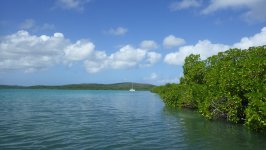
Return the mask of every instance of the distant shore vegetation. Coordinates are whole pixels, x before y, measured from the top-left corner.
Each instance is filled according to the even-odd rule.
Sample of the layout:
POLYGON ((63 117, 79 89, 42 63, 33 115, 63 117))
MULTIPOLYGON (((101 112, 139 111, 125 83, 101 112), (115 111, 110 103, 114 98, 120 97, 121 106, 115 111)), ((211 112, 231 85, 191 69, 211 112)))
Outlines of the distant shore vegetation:
MULTIPOLYGON (((52 86, 44 85, 26 86, 7 85, 0 85, 0 89, 53 89, 72 90, 128 90, 132 87, 132 83, 130 82, 125 82, 123 83, 105 84, 73 84, 52 86)), ((135 89, 139 91, 149 91, 155 86, 151 84, 137 83, 133 83, 135 89)))
POLYGON ((242 124, 246 125, 249 129, 261 132, 266 133, 266 46, 260 46, 258 47, 251 47, 245 50, 237 49, 230 49, 224 52, 221 52, 204 60, 200 60, 200 55, 196 55, 192 54, 186 58, 183 67, 184 76, 180 78, 180 84, 168 84, 156 87, 151 91, 158 93, 164 101, 166 105, 173 107, 195 109, 204 116, 209 119, 223 119, 233 123, 242 124))

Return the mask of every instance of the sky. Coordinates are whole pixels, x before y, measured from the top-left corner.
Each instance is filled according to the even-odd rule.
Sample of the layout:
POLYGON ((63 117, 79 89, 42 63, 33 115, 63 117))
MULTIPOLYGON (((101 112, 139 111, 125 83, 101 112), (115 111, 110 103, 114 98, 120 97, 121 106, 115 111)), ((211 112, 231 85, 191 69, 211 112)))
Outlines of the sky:
POLYGON ((17 85, 54 85, 88 83, 104 83, 137 82, 159 85, 167 83, 178 83, 180 78, 183 74, 182 67, 185 57, 191 54, 200 54, 202 61, 208 57, 232 48, 245 49, 252 46, 266 45, 266 0, 260 0, 22 0, 0 0, 0 84, 17 85))

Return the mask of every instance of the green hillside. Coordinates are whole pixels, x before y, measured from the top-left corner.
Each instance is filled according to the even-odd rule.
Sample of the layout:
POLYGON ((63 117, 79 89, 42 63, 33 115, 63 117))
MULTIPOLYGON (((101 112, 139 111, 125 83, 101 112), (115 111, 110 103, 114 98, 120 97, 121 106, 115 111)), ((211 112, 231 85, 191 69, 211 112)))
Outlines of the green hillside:
MULTIPOLYGON (((76 84, 60 85, 52 86, 44 85, 26 86, 8 85, 0 85, 0 89, 61 89, 80 90, 129 90, 131 87, 131 83, 127 82, 123 83, 105 84, 76 84)), ((156 86, 149 84, 137 83, 133 83, 134 87, 134 89, 142 91, 145 90, 151 90, 151 89, 156 86)))

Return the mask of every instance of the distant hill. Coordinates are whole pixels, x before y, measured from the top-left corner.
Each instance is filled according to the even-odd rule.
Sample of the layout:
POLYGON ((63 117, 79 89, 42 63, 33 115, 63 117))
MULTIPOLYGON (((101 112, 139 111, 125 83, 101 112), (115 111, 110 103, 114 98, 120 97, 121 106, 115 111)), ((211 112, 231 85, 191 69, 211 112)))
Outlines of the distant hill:
MULTIPOLYGON (((129 90, 131 87, 131 83, 129 82, 125 82, 123 83, 105 84, 77 84, 59 85, 52 86, 44 85, 25 86, 9 85, 0 85, 0 89, 59 89, 82 90, 129 90)), ((151 89, 156 86, 151 84, 137 83, 133 83, 134 87, 134 89, 143 91, 144 90, 151 90, 151 89)))

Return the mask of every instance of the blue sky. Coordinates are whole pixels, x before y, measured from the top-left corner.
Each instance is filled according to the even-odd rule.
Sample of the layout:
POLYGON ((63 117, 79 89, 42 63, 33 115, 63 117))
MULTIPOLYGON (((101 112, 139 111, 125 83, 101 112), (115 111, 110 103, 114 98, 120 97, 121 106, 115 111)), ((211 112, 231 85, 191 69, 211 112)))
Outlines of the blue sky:
POLYGON ((34 85, 39 84, 56 85, 61 84, 86 83, 144 82, 158 85, 170 82, 177 82, 182 75, 182 66, 185 57, 192 53, 201 55, 202 59, 234 47, 243 49, 254 46, 266 45, 266 0, 235 0, 229 1, 219 0, 114 0, 20 0, 0 0, 0 84, 34 85))

